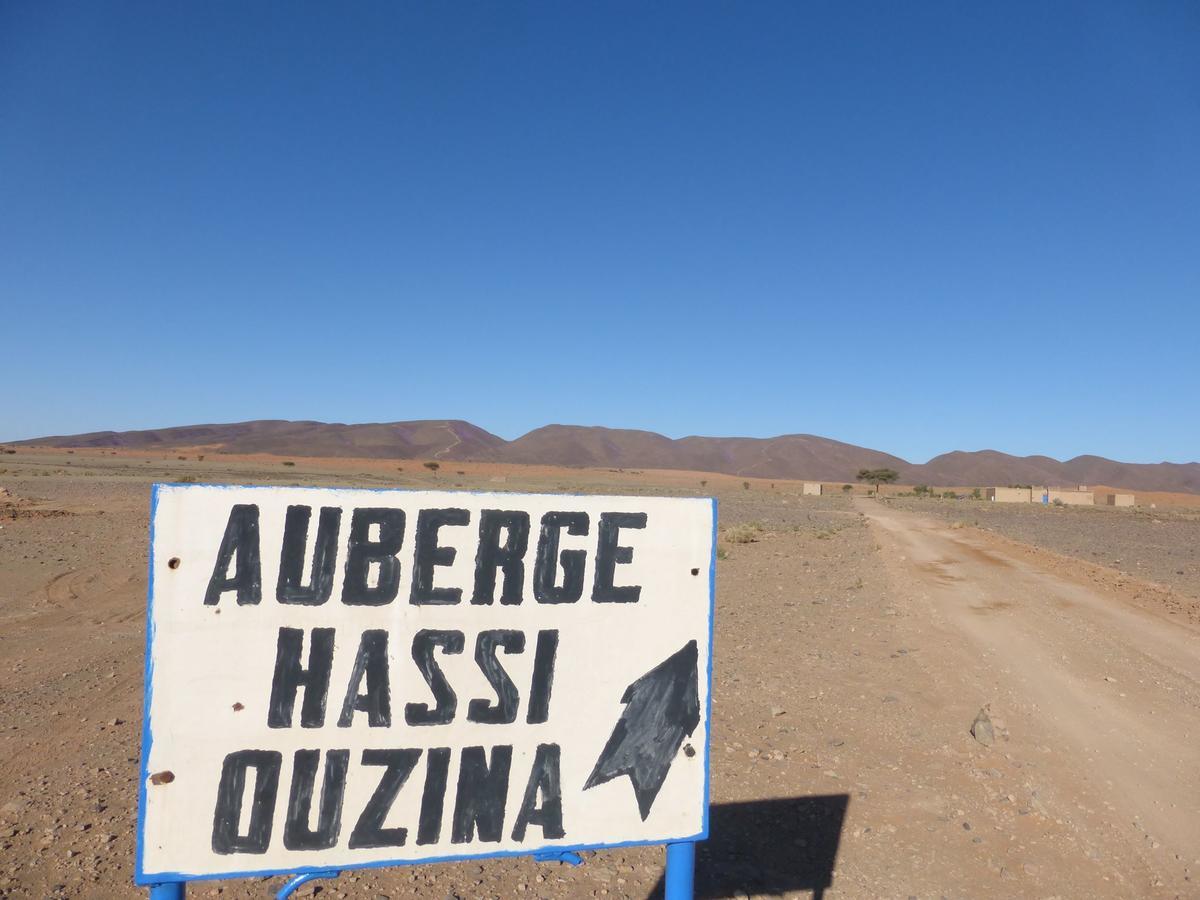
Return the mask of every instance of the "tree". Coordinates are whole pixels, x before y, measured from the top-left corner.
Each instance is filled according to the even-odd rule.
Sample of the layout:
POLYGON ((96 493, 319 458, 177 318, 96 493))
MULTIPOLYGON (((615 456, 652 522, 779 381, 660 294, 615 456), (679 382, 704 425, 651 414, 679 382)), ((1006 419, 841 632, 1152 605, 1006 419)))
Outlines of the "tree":
POLYGON ((886 468, 880 468, 878 469, 860 469, 856 476, 856 480, 873 485, 875 495, 878 496, 880 485, 884 483, 890 484, 896 482, 899 476, 898 472, 892 469, 886 468))
POLYGON ((849 494, 852 490, 852 485, 848 484, 843 484, 841 489, 843 492, 849 494))
POLYGON ((423 464, 425 468, 429 469, 436 477, 437 471, 440 467, 440 463, 433 461, 428 461, 423 464))

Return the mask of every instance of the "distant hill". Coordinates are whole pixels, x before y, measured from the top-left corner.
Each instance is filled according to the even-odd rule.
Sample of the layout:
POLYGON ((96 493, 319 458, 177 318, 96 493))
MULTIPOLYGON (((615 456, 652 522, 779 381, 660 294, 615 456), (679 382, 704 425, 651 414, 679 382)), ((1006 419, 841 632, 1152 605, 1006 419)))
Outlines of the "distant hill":
POLYGON ((548 424, 510 442, 461 419, 365 424, 344 424, 304 421, 264 420, 251 422, 47 437, 13 443, 39 446, 143 449, 205 446, 215 452, 409 459, 471 460, 581 467, 664 468, 715 472, 751 477, 851 482, 859 468, 896 468, 902 482, 946 485, 1069 484, 1106 484, 1136 490, 1200 492, 1200 463, 1131 464, 1088 455, 1061 462, 1046 456, 1017 457, 991 450, 946 453, 923 464, 913 464, 890 454, 817 436, 798 434, 770 438, 692 437, 673 439, 648 431, 548 424))
POLYGON ((55 436, 20 442, 28 445, 141 449, 202 446, 230 453, 264 453, 285 455, 414 459, 418 458, 493 459, 507 441, 464 421, 444 420, 351 425, 310 421, 260 420, 240 423, 185 426, 150 430, 118 432, 107 431, 68 436, 55 436))

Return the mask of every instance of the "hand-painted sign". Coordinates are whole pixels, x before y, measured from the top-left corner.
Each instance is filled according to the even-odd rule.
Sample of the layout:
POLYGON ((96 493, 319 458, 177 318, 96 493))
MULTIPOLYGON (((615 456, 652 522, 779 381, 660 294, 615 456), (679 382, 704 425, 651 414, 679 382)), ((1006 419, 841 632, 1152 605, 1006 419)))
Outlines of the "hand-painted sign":
POLYGON ((297 872, 703 838, 707 831, 707 778, 715 508, 712 501, 695 499, 164 485, 154 489, 137 877, 139 883, 246 874, 297 872))

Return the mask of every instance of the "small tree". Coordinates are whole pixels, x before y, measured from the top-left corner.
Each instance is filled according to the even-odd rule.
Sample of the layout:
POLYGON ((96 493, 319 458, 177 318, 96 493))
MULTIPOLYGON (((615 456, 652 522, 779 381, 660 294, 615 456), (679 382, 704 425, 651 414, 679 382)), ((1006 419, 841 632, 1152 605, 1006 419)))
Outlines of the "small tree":
POLYGON ((886 468, 880 468, 876 469, 860 469, 855 478, 859 481, 868 483, 873 486, 875 495, 878 496, 880 485, 884 483, 890 484, 896 482, 899 476, 898 472, 892 469, 886 468))
POLYGON ((423 464, 425 468, 429 469, 436 477, 437 472, 440 467, 440 463, 433 461, 428 461, 423 464))
POLYGON ((848 484, 843 484, 841 489, 844 493, 848 494, 853 490, 852 485, 848 484))

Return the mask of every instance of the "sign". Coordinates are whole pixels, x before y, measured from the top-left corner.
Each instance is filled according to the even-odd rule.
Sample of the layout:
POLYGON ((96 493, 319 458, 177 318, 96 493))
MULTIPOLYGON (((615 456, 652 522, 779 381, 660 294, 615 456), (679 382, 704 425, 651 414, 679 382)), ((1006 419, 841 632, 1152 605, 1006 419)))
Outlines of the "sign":
POLYGON ((140 883, 320 870, 703 839, 707 832, 715 503, 707 499, 183 485, 156 485, 153 496, 145 701, 136 880, 140 883))

